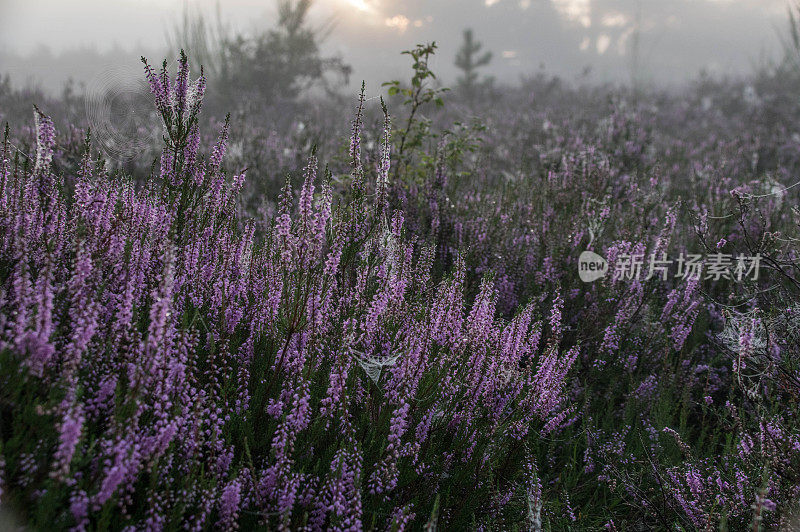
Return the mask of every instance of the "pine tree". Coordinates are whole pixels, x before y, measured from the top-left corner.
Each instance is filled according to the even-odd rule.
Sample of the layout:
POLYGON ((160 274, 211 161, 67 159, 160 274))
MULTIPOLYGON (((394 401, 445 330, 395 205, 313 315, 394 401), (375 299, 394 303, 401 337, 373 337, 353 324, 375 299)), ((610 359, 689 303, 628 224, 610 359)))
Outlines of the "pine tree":
POLYGON ((477 69, 490 63, 493 54, 490 51, 480 54, 483 44, 474 40, 473 29, 466 29, 464 32, 464 41, 456 56, 455 62, 455 66, 461 70, 463 74, 458 80, 459 85, 470 99, 473 97, 478 83, 478 76, 477 69))

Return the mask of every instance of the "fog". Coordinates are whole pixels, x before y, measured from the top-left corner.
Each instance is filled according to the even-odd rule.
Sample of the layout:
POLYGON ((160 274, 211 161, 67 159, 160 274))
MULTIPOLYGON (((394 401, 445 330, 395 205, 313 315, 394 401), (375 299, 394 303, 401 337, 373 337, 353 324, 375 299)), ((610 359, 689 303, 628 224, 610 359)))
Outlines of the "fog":
MULTIPOLYGON (((777 55, 780 47, 779 32, 787 22, 785 0, 457 0, 398 1, 384 0, 317 0, 311 9, 312 23, 328 29, 323 51, 339 55, 353 67, 352 84, 365 80, 371 88, 398 75, 407 64, 399 53, 420 42, 436 40, 440 47, 434 66, 447 83, 456 77, 453 60, 465 28, 474 28, 476 37, 495 57, 484 73, 509 84, 538 71, 571 79, 581 78, 597 82, 627 82, 632 76, 661 86, 681 83, 705 71, 718 76, 747 74, 777 55)), ((218 5, 210 0, 119 0, 112 2, 91 0, 47 1, 1 0, 0 5, 0 72, 9 74, 15 84, 37 84, 51 90, 68 80, 86 81, 109 62, 132 63, 142 54, 155 57, 166 53, 166 36, 186 8, 213 17, 218 5)), ((220 20, 237 32, 254 32, 274 25, 276 17, 275 1, 229 0, 219 5, 220 20)))

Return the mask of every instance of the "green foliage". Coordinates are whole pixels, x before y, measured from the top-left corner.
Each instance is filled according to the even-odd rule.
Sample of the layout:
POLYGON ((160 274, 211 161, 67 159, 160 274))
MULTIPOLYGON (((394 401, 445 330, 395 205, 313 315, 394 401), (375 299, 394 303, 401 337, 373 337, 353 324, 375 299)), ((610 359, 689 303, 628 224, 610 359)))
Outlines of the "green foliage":
POLYGON ((390 97, 397 96, 403 96, 403 104, 409 109, 407 118, 403 127, 394 132, 393 137, 399 139, 398 148, 396 152, 397 163, 395 167, 395 179, 411 164, 414 151, 422 146, 424 141, 431 133, 431 124, 427 118, 420 116, 421 112, 432 104, 438 107, 445 106, 441 95, 450 89, 435 86, 436 76, 429 66, 429 62, 438 47, 435 42, 425 44, 419 44, 412 50, 405 50, 402 55, 409 55, 413 61, 412 66, 413 73, 409 85, 405 86, 398 80, 386 82, 383 86, 388 87, 387 92, 390 97))

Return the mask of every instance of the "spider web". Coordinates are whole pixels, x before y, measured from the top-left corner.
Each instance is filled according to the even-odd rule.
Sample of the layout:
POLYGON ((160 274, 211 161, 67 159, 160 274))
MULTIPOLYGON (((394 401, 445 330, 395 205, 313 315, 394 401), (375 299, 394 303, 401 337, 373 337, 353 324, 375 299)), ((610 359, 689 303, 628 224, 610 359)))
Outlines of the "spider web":
POLYGON ((394 355, 377 357, 368 355, 350 347, 350 352, 353 357, 364 370, 369 378, 377 385, 384 368, 394 366, 400 356, 400 353, 394 355))

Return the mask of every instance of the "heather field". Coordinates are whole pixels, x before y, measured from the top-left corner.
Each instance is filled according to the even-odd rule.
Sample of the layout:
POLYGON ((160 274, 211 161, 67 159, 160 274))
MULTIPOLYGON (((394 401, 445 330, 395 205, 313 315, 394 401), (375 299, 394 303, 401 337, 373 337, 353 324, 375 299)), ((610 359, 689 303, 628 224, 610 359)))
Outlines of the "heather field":
POLYGON ((464 82, 448 91, 429 66, 438 48, 427 43, 406 52, 406 77, 386 83, 379 93, 327 94, 266 103, 227 92, 213 76, 231 76, 186 54, 144 59, 138 66, 146 112, 130 123, 85 113, 83 96, 29 91, 0 82, 0 120, 5 126, 0 153, 0 530, 523 530, 527 531, 800 530, 800 71, 789 58, 741 78, 698 77, 678 88, 584 84, 539 74, 512 86, 464 82))

